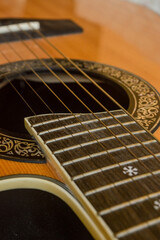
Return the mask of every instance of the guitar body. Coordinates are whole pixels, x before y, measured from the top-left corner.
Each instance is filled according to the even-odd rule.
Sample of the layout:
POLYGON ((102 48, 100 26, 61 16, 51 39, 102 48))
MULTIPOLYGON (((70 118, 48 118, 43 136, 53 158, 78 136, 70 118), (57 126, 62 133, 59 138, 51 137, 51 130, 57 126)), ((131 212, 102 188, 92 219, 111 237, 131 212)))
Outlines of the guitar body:
MULTIPOLYGON (((159 43, 160 34, 158 28, 160 21, 160 17, 144 7, 123 1, 115 0, 103 1, 75 1, 53 0, 47 1, 34 0, 22 1, 12 0, 9 5, 3 0, 0 4, 0 18, 26 18, 69 19, 75 22, 83 29, 82 33, 54 37, 50 40, 67 56, 72 59, 90 76, 95 77, 105 89, 110 88, 113 96, 117 98, 129 113, 139 120, 144 127, 153 132, 155 137, 160 140, 159 115, 159 98, 160 86, 159 82, 160 70, 159 66, 160 62, 159 57, 160 48, 159 43), (146 112, 140 120, 141 106, 142 100, 139 93, 122 81, 125 75, 136 80, 137 88, 143 85, 142 90, 147 89, 145 100, 147 101, 146 112), (118 99, 118 92, 122 93, 118 99)), ((6 43, 0 43, 0 69, 2 86, 0 93, 1 104, 0 149, 1 153, 0 166, 0 187, 1 191, 0 202, 2 217, 0 231, 1 239, 93 239, 72 211, 61 199, 65 201, 76 213, 85 224, 85 213, 78 202, 67 189, 61 177, 57 171, 50 168, 37 144, 22 127, 24 116, 35 115, 29 110, 23 111, 23 104, 19 104, 18 95, 14 99, 13 89, 4 85, 3 74, 10 72, 6 77, 10 80, 14 77, 16 86, 27 95, 27 87, 14 70, 22 68, 21 72, 32 84, 38 91, 41 87, 27 68, 22 69, 25 60, 41 73, 42 68, 35 56, 22 42, 18 41, 11 43, 12 47, 6 43), (8 216, 17 216, 8 222, 8 216), (18 56, 13 49, 18 49, 18 56), (74 221, 75 227, 71 226, 74 221), (50 223, 53 222, 54 228, 50 223), (20 209, 17 215, 18 208, 20 209)), ((28 45, 40 59, 49 58, 32 40, 28 40, 28 45)), ((38 43, 55 58, 61 59, 61 55, 57 52, 42 39, 38 39, 38 43)), ((60 62, 77 76, 77 72, 62 59, 60 62)), ((72 106, 74 112, 86 112, 81 109, 76 104, 72 106)), ((55 112, 63 112, 59 105, 56 104, 55 112)), ((41 114, 41 109, 37 109, 38 103, 35 103, 34 108, 41 114)), ((57 83, 53 87, 58 93, 59 87, 57 83)), ((94 106, 93 111, 103 111, 94 106)), ((49 60, 45 60, 48 64, 53 65, 49 60)), ((72 81, 67 84, 72 86, 72 81)), ((110 110, 115 110, 113 105, 110 110)), ((109 102, 106 108, 110 106, 109 102)))

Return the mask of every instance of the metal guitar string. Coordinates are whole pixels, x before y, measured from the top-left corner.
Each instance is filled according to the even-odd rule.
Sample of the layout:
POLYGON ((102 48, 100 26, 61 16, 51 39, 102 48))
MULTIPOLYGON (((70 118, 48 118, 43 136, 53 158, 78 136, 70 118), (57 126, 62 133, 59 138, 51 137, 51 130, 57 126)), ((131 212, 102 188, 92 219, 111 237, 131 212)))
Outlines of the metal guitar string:
MULTIPOLYGON (((142 125, 135 119, 134 119, 132 115, 122 106, 110 95, 100 86, 84 71, 73 61, 68 57, 59 49, 47 38, 46 37, 40 30, 36 29, 34 29, 30 22, 26 23, 30 26, 30 28, 39 34, 39 36, 43 38, 45 42, 46 42, 65 59, 69 62, 80 72, 98 88, 108 97, 115 103, 124 111, 135 121, 139 124, 142 125)), ((53 58, 49 53, 47 55, 54 61, 57 59, 53 58)), ((150 131, 149 131, 143 127, 143 125, 141 126, 150 134, 155 138, 150 131)), ((23 31, 23 29, 22 29, 18 26, 21 31, 23 31)), ((61 67, 65 72, 65 70, 63 68, 62 64, 61 67)), ((28 36, 30 35, 26 32, 23 33, 28 34, 28 36)), ((156 140, 158 141, 157 138, 156 140)), ((60 67, 60 64, 59 65, 60 67)))
MULTIPOLYGON (((29 83, 23 75, 17 72, 21 78, 21 80, 22 78, 25 82, 31 89, 42 102, 48 109, 49 111, 53 113, 52 109, 48 106, 48 105, 42 98, 29 83)), ((12 83, 8 78, 6 75, 5 77, 10 84, 15 90, 25 103, 35 116, 36 115, 37 115, 33 109, 24 98, 12 83)), ((7 61, 9 63, 11 63, 6 55, 1 51, 2 52, 0 52, 7 61)))
MULTIPOLYGON (((160 162, 160 161, 151 150, 147 148, 144 144, 140 142, 138 138, 135 136, 124 126, 122 124, 119 120, 115 118, 113 114, 108 111, 103 104, 96 99, 78 80, 71 74, 70 75, 69 71, 65 68, 42 47, 37 43, 29 33, 25 31, 19 26, 17 27, 26 34, 29 38, 30 39, 51 59, 70 77, 85 91, 106 111, 126 130, 129 131, 132 136, 143 145, 144 148, 148 151, 160 162)), ((87 74, 80 68, 79 68, 77 64, 74 63, 71 59, 67 57, 58 49, 38 30, 33 28, 29 22, 28 24, 32 29, 33 30, 39 33, 40 36, 53 48, 59 53, 77 69, 88 79, 95 85, 121 109, 126 113, 135 121, 139 124, 132 116, 131 114, 126 111, 126 109, 125 109, 102 88, 87 74)), ((48 70, 53 74, 54 74, 52 70, 39 58, 38 58, 41 62, 44 66, 45 65, 48 70)), ((22 40, 26 47, 28 47, 23 40, 22 40)), ((150 133, 148 130, 147 132, 150 134, 150 133)), ((92 114, 94 114, 93 111, 92 114)), ((143 125, 142 127, 144 128, 143 125)), ((152 136, 154 137, 153 134, 152 136)), ((63 81, 62 79, 61 81, 63 81)), ((102 124, 104 124, 103 122, 102 124)))
MULTIPOLYGON (((12 87, 22 99, 24 102, 28 107, 35 116, 36 114, 35 112, 28 103, 20 93, 17 89, 8 78, 9 77, 5 77, 9 83, 12 87)), ((2 52, 0 53, 4 56, 2 53, 2 52)))
MULTIPOLYGON (((80 72, 98 88, 108 97, 120 108, 124 111, 135 121, 139 124, 150 134, 158 141, 152 134, 151 132, 150 132, 146 129, 135 119, 133 117, 126 109, 122 106, 110 95, 100 86, 99 86, 97 82, 96 82, 84 71, 74 62, 69 57, 65 56, 63 52, 56 47, 45 35, 40 32, 40 30, 36 29, 35 30, 31 24, 32 23, 27 23, 32 29, 33 30, 37 32, 44 40, 45 41, 54 49, 65 59, 69 62, 80 72)), ((56 59, 52 57, 49 53, 47 53, 45 49, 44 49, 39 45, 40 48, 43 49, 50 58, 51 59, 62 69, 71 77, 74 78, 60 63, 56 61, 56 59)), ((20 29, 22 31, 30 37, 28 38, 32 38, 32 40, 34 40, 31 36, 31 35, 26 32, 25 32, 18 26, 20 29)), ((34 41, 37 45, 38 45, 36 41, 34 41)))
MULTIPOLYGON (((104 105, 99 102, 84 86, 79 82, 78 81, 73 75, 69 73, 67 69, 66 69, 54 58, 43 48, 31 37, 31 35, 22 29, 21 28, 19 25, 18 28, 26 34, 29 38, 30 39, 46 54, 62 69, 64 70, 66 74, 70 76, 82 89, 88 93, 86 94, 88 94, 109 114, 126 130, 140 143, 142 144, 143 148, 144 146, 148 152, 150 152, 159 162, 159 160, 151 150, 147 148, 144 144, 140 142, 140 140, 134 135, 124 126, 122 124, 119 120, 115 118, 113 114, 108 111, 108 109, 106 109, 104 105)), ((78 98, 74 92, 59 78, 57 79, 75 96, 87 109, 88 110, 98 119, 101 123, 102 124, 106 127, 107 127, 87 106, 82 100, 78 98)), ((43 65, 55 76, 55 74, 51 68, 47 66, 44 61, 39 58, 38 58, 43 65)), ((114 100, 114 102, 118 105, 123 109, 112 97, 107 93, 112 101, 114 100)), ((37 54, 35 54, 29 47, 29 49, 34 55, 37 59, 37 54)), ((28 48, 27 44, 23 41, 24 45, 28 48)), ((113 132, 111 133, 120 141, 113 133, 113 132)), ((38 30, 34 30, 39 32, 41 32, 38 30)), ((42 35, 42 36, 44 40, 43 33, 42 35)), ((82 69, 83 73, 85 73, 82 69)), ((27 24, 31 25, 30 23, 27 24)), ((93 78, 92 81, 94 81, 93 78)))

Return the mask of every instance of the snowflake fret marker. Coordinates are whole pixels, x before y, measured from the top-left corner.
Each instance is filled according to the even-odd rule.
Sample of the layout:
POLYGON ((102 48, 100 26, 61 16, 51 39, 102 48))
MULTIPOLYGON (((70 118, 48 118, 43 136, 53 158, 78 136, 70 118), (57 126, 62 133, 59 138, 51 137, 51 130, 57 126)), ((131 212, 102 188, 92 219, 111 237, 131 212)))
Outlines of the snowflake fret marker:
POLYGON ((156 200, 154 202, 154 208, 155 210, 159 210, 160 208, 160 199, 156 200))
POLYGON ((138 174, 138 169, 133 167, 134 166, 127 166, 129 167, 124 167, 123 169, 123 173, 128 175, 129 176, 133 176, 138 174))

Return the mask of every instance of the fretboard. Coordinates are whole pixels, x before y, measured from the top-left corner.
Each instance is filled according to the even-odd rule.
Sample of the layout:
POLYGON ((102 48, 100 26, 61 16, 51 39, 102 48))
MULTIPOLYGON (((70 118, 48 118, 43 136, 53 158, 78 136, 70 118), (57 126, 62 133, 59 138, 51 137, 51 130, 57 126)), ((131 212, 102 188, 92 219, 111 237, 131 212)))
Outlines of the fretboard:
POLYGON ((93 114, 50 114, 27 118, 25 121, 28 131, 35 137, 49 160, 58 170, 75 195, 79 200, 91 218, 95 219, 95 223, 98 223, 104 237, 110 239, 133 240, 147 239, 158 240, 160 237, 160 145, 158 141, 127 114, 121 110, 111 111, 111 114, 106 112, 93 114))

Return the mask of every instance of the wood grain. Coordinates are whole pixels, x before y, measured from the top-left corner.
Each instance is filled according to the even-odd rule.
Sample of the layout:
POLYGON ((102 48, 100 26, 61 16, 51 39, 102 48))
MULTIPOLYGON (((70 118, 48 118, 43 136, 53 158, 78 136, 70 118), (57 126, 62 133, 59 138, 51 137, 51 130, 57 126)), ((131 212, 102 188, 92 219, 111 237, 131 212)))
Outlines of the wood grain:
MULTIPOLYGON (((46 1, 38 0, 0 0, 0 17, 26 17, 55 19, 68 18, 73 20, 77 23, 84 29, 84 33, 82 34, 51 38, 52 42, 70 58, 77 59, 91 60, 116 66, 122 68, 140 76, 149 82, 160 92, 160 82, 159 78, 160 74, 160 57, 159 59, 160 46, 159 42, 160 36, 159 25, 160 27, 160 16, 149 10, 144 7, 140 6, 121 0, 98 0, 100 1, 92 0, 87 1, 83 0, 79 1, 80 0, 50 0, 46 1)), ((17 174, 23 169, 22 173, 35 173, 50 176, 50 172, 47 168, 46 172, 41 171, 41 165, 33 169, 33 164, 29 164, 25 165, 21 163, 17 163, 13 166, 14 163, 6 161, 0 161, 1 169, 1 175, 10 174, 17 174)), ((9 57, 10 61, 15 61, 20 60, 6 43, 0 46, 0 50, 9 57)), ((23 58, 25 55, 25 59, 30 59, 35 57, 20 43, 13 43, 13 46, 23 52, 23 58)), ((57 53, 42 40, 38 42, 54 56, 52 57, 59 57, 61 56, 57 53)), ((32 43, 32 48, 41 57, 46 57, 44 53, 38 49, 36 45, 32 43)), ((0 55, 0 63, 5 63, 6 61, 2 55, 0 55)), ((155 134, 156 137, 160 139, 160 129, 158 129, 155 134)))
MULTIPOLYGON (((135 122, 133 124, 132 118, 124 114, 123 110, 115 110, 114 117, 110 118, 111 116, 105 113, 98 113, 100 120, 102 116, 106 117, 102 121, 110 133, 106 132, 106 128, 98 135, 98 130, 101 125, 99 121, 93 123, 93 115, 87 114, 80 116, 83 121, 83 129, 77 125, 73 125, 72 116, 59 116, 58 114, 48 115, 37 116, 25 118, 25 125, 28 130, 35 138, 45 153, 51 164, 57 168, 62 175, 65 181, 87 212, 87 206, 91 203, 90 214, 93 206, 96 215, 102 217, 109 227, 112 225, 111 229, 117 237, 122 237, 128 234, 128 229, 135 230, 143 225, 144 229, 141 229, 141 236, 143 236, 143 231, 147 226, 148 221, 159 224, 159 212, 154 210, 154 196, 159 193, 160 176, 159 165, 160 144, 154 138, 135 122), (59 134, 59 126, 67 126, 63 131, 63 139, 59 134), (117 122, 121 123, 120 131, 114 132, 117 122), (133 219, 129 221, 126 216, 133 215, 133 219), (119 214, 118 210, 122 209, 125 204, 124 211, 119 214), (113 153, 119 154, 120 162, 118 159, 113 153), (144 202, 139 207, 139 199, 144 202), (86 162, 90 157, 92 164, 86 162), (92 119, 86 125, 84 121, 92 119), (103 167, 98 168, 100 163, 103 163, 103 167), (121 133, 122 125, 125 132, 121 133), (118 212, 118 221, 116 221, 116 216, 118 212), (86 126, 90 132, 86 131, 85 126, 86 126), (130 165, 125 165, 128 160, 130 165), (54 130, 54 135, 50 134, 54 130), (112 161, 110 165, 108 159, 112 161), (108 218, 108 213, 112 213, 108 218), (148 163, 149 158, 152 162, 148 163), (94 162, 94 168, 91 168, 94 162), (114 219, 112 223, 110 218, 114 219), (130 174, 126 173, 131 170, 130 174), (125 206, 129 206, 128 210, 125 206), (121 217, 124 221, 123 225, 121 217), (153 168, 157 171, 152 171, 153 168), (47 130, 47 136, 45 137, 47 130)), ((149 239, 153 237, 152 233, 145 239, 149 239)))
MULTIPOLYGON (((142 77, 150 83, 160 92, 160 59, 159 55, 160 51, 160 46, 159 42, 160 36, 160 16, 146 8, 123 0, 65 0, 0 0, 0 18, 20 17, 52 19, 72 19, 84 29, 84 33, 75 35, 55 37, 50 39, 64 54, 71 58, 76 59, 89 60, 113 65, 129 71, 142 77)), ((50 177, 62 181, 56 170, 51 170, 48 164, 44 164, 22 163, 21 162, 11 161, 0 159, 0 176, 33 174, 50 177)), ((104 214, 103 217, 106 222, 111 224, 111 218, 115 232, 122 231, 118 234, 123 234, 123 229, 138 223, 139 219, 135 218, 129 220, 121 223, 124 228, 117 228, 121 225, 115 224, 119 217, 120 212, 113 214, 108 215, 104 214)), ((7 62, 4 56, 6 55, 10 61, 16 61, 21 60, 9 46, 8 44, 0 44, 0 64, 7 62)), ((19 53, 23 53, 23 58, 28 59, 36 58, 26 48, 22 43, 16 42, 11 45, 16 49, 18 49, 19 53)), ((54 57, 62 57, 43 40, 38 40, 39 44, 48 51, 54 57)), ((47 57, 33 42, 29 41, 26 43, 29 44, 39 57, 47 57)), ((146 211, 141 213, 141 203, 137 205, 136 214, 140 214, 150 221, 149 215, 145 215, 146 211)), ((154 135, 160 140, 160 127, 154 135)), ((131 209, 126 206, 126 213, 127 217, 131 213, 131 209)), ((92 196, 88 196, 90 201, 96 204, 92 196)), ((142 238, 135 232, 135 239, 142 238)), ((148 234, 147 229, 144 233, 144 240, 148 234)), ((145 186, 151 186, 149 180, 145 186)), ((144 204, 148 204, 147 199, 144 199, 144 204)), ((120 188, 120 191, 125 192, 126 190, 120 188)), ((110 196, 115 193, 111 190, 110 196)), ((132 185, 128 188, 132 191, 132 185)), ((103 211, 103 203, 100 210, 103 211)), ((82 184, 80 180, 77 184, 82 184)), ((157 231, 156 227, 153 231, 157 231)), ((103 165, 103 162, 98 163, 103 165)), ((136 194, 136 189, 133 190, 136 194)), ((108 194, 107 189, 105 194, 108 194)), ((130 196, 133 194, 129 192, 130 196)))

